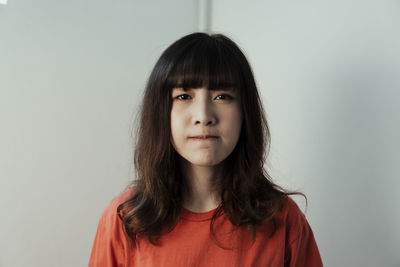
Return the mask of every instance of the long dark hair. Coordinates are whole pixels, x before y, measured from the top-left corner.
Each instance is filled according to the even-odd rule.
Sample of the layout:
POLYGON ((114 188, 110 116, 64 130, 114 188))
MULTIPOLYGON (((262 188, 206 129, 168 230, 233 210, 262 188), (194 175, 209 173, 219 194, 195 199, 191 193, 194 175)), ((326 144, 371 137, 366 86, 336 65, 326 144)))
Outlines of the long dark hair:
POLYGON ((149 77, 142 102, 134 156, 134 163, 137 177, 130 186, 134 188, 132 196, 118 207, 118 213, 123 223, 124 229, 134 247, 138 238, 143 237, 155 245, 162 234, 172 230, 177 223, 182 206, 183 189, 188 188, 179 166, 179 156, 171 144, 170 115, 172 103, 171 90, 178 85, 184 88, 206 87, 210 90, 229 86, 238 92, 243 116, 243 122, 239 139, 233 151, 223 162, 220 173, 215 179, 215 187, 221 198, 221 204, 212 218, 210 225, 212 236, 215 234, 213 226, 216 217, 223 211, 236 228, 246 228, 252 231, 254 241, 258 226, 274 222, 274 215, 288 195, 297 192, 287 192, 273 182, 264 165, 270 146, 270 132, 251 68, 246 58, 237 45, 224 35, 218 34, 193 33, 185 36, 173 43, 162 53, 149 77))

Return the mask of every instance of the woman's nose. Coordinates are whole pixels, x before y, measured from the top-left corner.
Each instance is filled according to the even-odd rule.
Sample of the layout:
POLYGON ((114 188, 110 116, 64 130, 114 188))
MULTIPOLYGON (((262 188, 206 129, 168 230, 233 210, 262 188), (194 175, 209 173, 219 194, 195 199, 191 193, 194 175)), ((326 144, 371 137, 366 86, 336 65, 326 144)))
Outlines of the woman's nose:
POLYGON ((217 119, 216 116, 213 105, 211 100, 208 99, 208 97, 203 97, 205 98, 198 99, 194 106, 193 118, 194 124, 198 125, 202 125, 206 126, 215 124, 217 119))

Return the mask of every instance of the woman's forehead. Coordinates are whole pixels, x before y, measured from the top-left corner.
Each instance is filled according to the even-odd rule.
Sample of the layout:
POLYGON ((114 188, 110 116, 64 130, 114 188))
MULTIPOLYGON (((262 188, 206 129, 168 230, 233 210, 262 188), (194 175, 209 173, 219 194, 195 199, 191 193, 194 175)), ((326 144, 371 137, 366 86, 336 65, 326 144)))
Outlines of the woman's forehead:
POLYGON ((232 87, 218 87, 214 88, 204 87, 189 87, 177 86, 172 88, 172 91, 185 91, 185 92, 198 89, 206 88, 207 90, 214 91, 232 91, 232 92, 236 91, 236 89, 232 87))
POLYGON ((205 88, 212 91, 221 90, 231 91, 235 91, 238 89, 238 85, 236 81, 232 81, 225 79, 218 78, 212 77, 202 77, 190 75, 191 76, 183 76, 171 78, 168 79, 168 87, 172 89, 176 88, 180 88, 186 91, 190 89, 205 88))
POLYGON ((241 78, 241 74, 239 70, 234 68, 225 67, 219 66, 218 68, 214 68, 210 66, 202 66, 204 67, 183 65, 179 68, 175 68, 172 72, 168 74, 167 81, 167 86, 170 88, 176 87, 191 88, 201 88, 206 87, 212 90, 234 88, 238 88, 241 78))

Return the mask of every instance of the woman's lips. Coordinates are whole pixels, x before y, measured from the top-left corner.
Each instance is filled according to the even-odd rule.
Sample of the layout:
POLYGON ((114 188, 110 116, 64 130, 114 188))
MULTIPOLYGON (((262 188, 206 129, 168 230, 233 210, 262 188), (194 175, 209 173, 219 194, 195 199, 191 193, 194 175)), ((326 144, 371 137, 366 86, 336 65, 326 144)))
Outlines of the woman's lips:
POLYGON ((218 138, 218 136, 193 136, 195 137, 190 137, 190 139, 199 140, 213 140, 218 138))

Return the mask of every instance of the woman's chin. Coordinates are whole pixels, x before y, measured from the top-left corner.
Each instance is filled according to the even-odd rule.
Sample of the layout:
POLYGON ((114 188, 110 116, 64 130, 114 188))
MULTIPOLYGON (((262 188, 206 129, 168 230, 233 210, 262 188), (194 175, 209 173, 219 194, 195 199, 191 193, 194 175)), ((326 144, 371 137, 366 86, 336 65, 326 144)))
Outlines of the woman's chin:
POLYGON ((198 159, 188 160, 188 162, 190 165, 202 167, 213 167, 218 165, 221 161, 213 158, 210 158, 206 159, 198 159))

